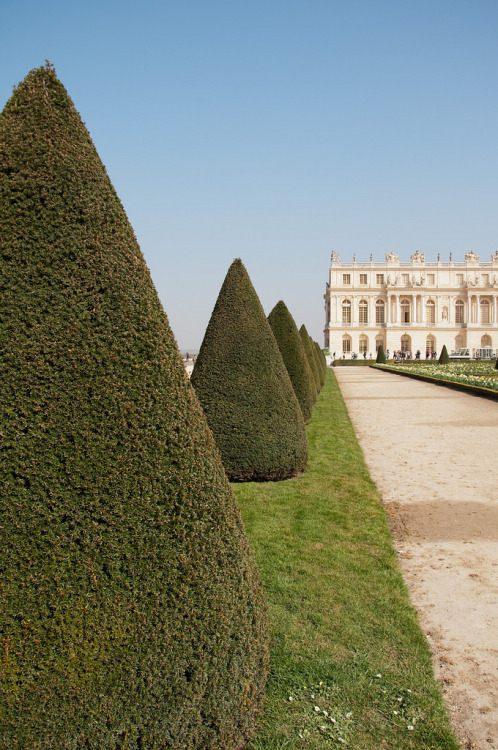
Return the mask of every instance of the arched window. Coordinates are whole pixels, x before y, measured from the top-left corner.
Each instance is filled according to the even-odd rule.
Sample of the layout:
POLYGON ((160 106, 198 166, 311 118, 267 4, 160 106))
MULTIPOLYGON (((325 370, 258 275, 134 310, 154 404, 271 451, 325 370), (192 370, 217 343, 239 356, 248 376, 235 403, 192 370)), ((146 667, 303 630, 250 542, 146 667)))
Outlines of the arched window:
POLYGON ((488 299, 484 299, 480 301, 481 313, 481 324, 486 325, 490 323, 490 303, 488 299))
POLYGON ((435 304, 434 300, 428 300, 425 305, 426 313, 426 325, 431 326, 435 325, 435 304))
POLYGON ((400 304, 401 306, 401 323, 411 323, 410 316, 410 311, 411 305, 409 299, 402 299, 400 304))
MULTIPOLYGON (((463 300, 457 300, 455 304, 455 324, 463 324, 465 321, 464 314, 465 306, 463 300)), ((461 346, 456 348, 462 348, 461 346)))
POLYGON ((368 324, 368 304, 367 300, 363 299, 359 302, 359 323, 364 325, 368 324))
POLYGON ((343 325, 351 325, 351 304, 350 300, 345 299, 342 304, 342 321, 343 325))
POLYGON ((382 300, 376 300, 376 324, 380 325, 385 324, 385 302, 382 300))
POLYGON ((492 340, 490 336, 486 334, 487 335, 482 336, 481 339, 481 347, 491 347, 492 345, 492 340))
POLYGON ((430 355, 434 352, 436 351, 436 340, 434 336, 433 335, 429 335, 426 339, 426 350, 429 354, 430 355))
POLYGON ((376 336, 375 343, 376 353, 381 345, 385 351, 384 336, 380 334, 376 336))
POLYGON ((411 351, 411 338, 409 335, 405 334, 401 337, 401 350, 402 352, 406 352, 411 351))
POLYGON ((359 338, 359 353, 362 354, 368 352, 368 338, 366 335, 362 334, 359 338))
POLYGON ((343 354, 346 354, 351 353, 351 343, 352 341, 350 336, 346 334, 342 337, 342 348, 343 354))
POLYGON ((455 338, 455 349, 463 348, 464 346, 464 340, 462 335, 457 335, 455 338))

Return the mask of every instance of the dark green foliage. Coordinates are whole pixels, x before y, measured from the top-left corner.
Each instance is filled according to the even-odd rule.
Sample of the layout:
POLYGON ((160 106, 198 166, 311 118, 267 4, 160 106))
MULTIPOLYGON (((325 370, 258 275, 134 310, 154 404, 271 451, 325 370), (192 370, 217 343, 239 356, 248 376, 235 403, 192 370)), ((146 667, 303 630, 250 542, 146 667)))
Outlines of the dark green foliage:
POLYGON ((438 364, 449 364, 450 360, 447 350, 446 345, 443 345, 438 361, 438 364))
POLYGON ((327 371, 327 362, 326 360, 324 351, 319 346, 318 342, 315 342, 315 346, 316 346, 319 358, 320 361, 324 372, 325 375, 327 371))
POLYGON ((302 413, 277 344, 257 295, 241 260, 237 259, 232 263, 221 289, 203 340, 191 379, 215 437, 228 476, 232 481, 277 480, 293 476, 304 470, 307 460, 307 440, 302 413))
POLYGON ((376 363, 382 364, 386 363, 386 358, 382 344, 380 344, 377 351, 376 363))
POLYGON ((236 504, 196 395, 188 383, 180 355, 133 232, 86 129, 55 72, 49 67, 32 71, 14 93, 0 116, 0 439, 1 461, 0 636, 2 644, 0 750, 123 750, 239 748, 251 732, 264 687, 267 664, 266 622, 260 585, 236 504))
POLYGON ((302 410, 304 421, 308 422, 311 417, 316 391, 312 386, 313 377, 299 332, 293 318, 284 302, 280 300, 270 313, 268 320, 280 350, 283 360, 288 372, 295 392, 302 410))
POLYGON ((310 337, 304 324, 303 324, 299 330, 299 331, 310 366, 314 378, 317 394, 319 394, 321 387, 321 382, 319 370, 317 364, 316 357, 314 353, 314 347, 312 346, 310 337))
POLYGON ((495 369, 497 369, 498 371, 498 358, 495 365, 495 369))
POLYGON ((312 347, 316 360, 320 378, 320 383, 322 388, 325 381, 326 369, 326 364, 324 359, 320 348, 318 342, 310 339, 312 347))

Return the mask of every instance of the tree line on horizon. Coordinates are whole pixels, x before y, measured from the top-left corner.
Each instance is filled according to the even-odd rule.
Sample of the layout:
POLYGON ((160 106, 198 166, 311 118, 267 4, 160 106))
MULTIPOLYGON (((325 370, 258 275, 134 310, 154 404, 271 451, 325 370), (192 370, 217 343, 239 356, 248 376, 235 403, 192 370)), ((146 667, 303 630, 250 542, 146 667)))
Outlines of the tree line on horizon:
POLYGON ((154 747, 181 750, 236 750, 245 746, 261 710, 269 664, 268 622, 262 586, 229 479, 284 479, 304 470, 308 456, 305 428, 325 375, 325 358, 302 325, 299 333, 283 301, 266 318, 241 260, 234 261, 223 285, 190 384, 175 340, 134 233, 89 134, 51 64, 32 70, 14 91, 0 116, 0 430, 3 543, 0 550, 2 612, 0 626, 4 655, 0 681, 4 699, 0 708, 0 746, 25 750, 83 747, 93 750, 143 750, 154 747), (214 347, 224 352, 215 366, 214 347))

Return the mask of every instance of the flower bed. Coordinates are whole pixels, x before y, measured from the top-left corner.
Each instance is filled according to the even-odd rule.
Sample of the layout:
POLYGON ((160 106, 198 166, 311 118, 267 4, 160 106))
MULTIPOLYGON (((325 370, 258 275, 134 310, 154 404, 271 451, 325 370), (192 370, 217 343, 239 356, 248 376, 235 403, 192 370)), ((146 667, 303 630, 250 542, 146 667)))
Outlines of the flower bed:
POLYGON ((495 368, 495 360, 484 362, 460 362, 454 362, 444 365, 440 365, 436 362, 430 363, 413 361, 408 364, 390 362, 385 365, 378 365, 378 367, 425 377, 438 380, 463 384, 498 391, 498 372, 495 368))

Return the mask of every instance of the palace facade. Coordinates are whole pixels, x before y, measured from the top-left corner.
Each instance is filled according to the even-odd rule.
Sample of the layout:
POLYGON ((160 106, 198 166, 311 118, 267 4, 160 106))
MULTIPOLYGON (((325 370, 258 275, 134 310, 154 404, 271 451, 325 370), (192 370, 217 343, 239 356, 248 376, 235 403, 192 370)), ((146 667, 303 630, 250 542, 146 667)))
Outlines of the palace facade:
POLYGON ((464 262, 453 262, 451 254, 448 262, 426 262, 424 254, 417 251, 411 257, 410 262, 400 262, 398 255, 393 252, 386 254, 384 263, 375 263, 371 258, 369 263, 358 263, 353 255, 353 263, 343 263, 336 253, 332 251, 329 278, 325 295, 325 345, 337 358, 354 354, 374 357, 381 342, 385 351, 421 352, 423 358, 427 352, 439 354, 444 344, 449 352, 462 347, 498 347, 498 252, 492 255, 490 263, 482 263, 475 252, 467 252, 464 262))

